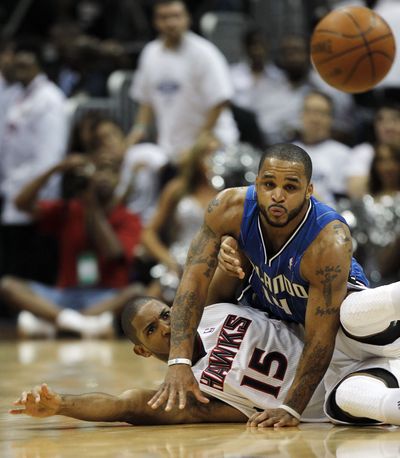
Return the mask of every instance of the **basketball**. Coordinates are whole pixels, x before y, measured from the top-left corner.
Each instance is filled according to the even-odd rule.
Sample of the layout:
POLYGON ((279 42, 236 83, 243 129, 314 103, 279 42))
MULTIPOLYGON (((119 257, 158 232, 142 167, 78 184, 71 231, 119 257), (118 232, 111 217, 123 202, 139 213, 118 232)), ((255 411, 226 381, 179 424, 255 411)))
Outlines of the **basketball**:
POLYGON ((324 81, 339 90, 351 93, 358 93, 370 90, 385 77, 392 65, 395 55, 395 39, 387 22, 378 14, 366 7, 351 6, 337 9, 325 16, 316 26, 311 39, 311 61, 317 71, 324 81))

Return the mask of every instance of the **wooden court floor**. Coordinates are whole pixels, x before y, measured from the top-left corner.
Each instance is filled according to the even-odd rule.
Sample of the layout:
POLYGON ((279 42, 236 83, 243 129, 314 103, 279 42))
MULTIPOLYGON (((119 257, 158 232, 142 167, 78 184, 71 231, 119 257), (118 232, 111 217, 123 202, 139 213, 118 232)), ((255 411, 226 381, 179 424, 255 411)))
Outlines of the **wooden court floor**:
POLYGON ((0 458, 10 458, 115 457, 119 458, 140 457, 155 457, 172 458, 235 457, 334 458, 400 458, 400 429, 395 427, 358 428, 340 427, 328 424, 316 425, 304 424, 297 428, 274 430, 254 430, 240 424, 199 425, 138 427, 123 424, 83 422, 59 416, 41 420, 23 416, 12 416, 6 412, 21 392, 43 382, 47 383, 58 392, 73 394, 95 391, 117 394, 131 387, 157 387, 162 380, 165 368, 163 364, 149 359, 145 360, 134 356, 127 341, 100 341, 59 340, 55 341, 0 341, 0 458))

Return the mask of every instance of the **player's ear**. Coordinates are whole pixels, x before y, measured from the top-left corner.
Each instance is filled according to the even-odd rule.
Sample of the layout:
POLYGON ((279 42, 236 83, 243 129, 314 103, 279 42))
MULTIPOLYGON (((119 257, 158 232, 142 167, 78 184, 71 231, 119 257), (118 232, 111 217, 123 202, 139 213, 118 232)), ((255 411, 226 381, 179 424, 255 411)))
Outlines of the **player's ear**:
POLYGON ((134 353, 140 356, 145 357, 151 357, 152 355, 152 353, 143 346, 141 345, 134 345, 133 349, 134 353))
POLYGON ((314 184, 310 183, 307 185, 306 198, 309 199, 310 199, 310 198, 313 193, 313 185, 314 184))

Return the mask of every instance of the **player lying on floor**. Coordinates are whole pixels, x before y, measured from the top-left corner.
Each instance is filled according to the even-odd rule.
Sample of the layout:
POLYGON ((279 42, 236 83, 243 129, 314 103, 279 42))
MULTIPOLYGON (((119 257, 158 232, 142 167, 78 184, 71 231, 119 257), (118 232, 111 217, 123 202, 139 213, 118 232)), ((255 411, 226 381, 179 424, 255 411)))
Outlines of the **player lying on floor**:
MULTIPOLYGON (((73 395, 58 394, 44 384, 22 394, 9 413, 43 417, 62 415, 88 421, 116 421, 132 423, 136 425, 189 423, 246 422, 251 426, 253 415, 266 408, 277 408, 283 400, 292 382, 303 346, 301 339, 301 327, 268 318, 265 313, 249 307, 223 303, 206 307, 198 329, 192 361, 194 374, 204 393, 211 396, 207 404, 198 403, 193 396, 188 398, 190 403, 182 410, 175 407, 170 411, 151 409, 147 403, 156 390, 133 389, 116 396, 100 393, 73 395)), ((340 423, 363 424, 390 423, 400 425, 400 412, 396 406, 400 398, 398 360, 376 358, 365 361, 352 361, 338 351, 325 378, 329 395, 324 403, 325 390, 321 383, 300 419, 303 421, 334 421, 340 423)), ((134 353, 146 357, 153 356, 167 362, 170 343, 170 311, 168 306, 152 298, 140 298, 132 301, 126 305, 122 318, 124 332, 134 344, 134 353)))

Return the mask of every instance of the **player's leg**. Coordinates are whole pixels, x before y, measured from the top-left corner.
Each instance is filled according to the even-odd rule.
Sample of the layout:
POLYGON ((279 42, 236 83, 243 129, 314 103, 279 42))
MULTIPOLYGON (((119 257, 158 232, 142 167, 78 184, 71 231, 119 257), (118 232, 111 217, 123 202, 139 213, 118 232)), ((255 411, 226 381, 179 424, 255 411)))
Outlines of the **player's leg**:
POLYGON ((18 310, 26 310, 39 317, 51 322, 55 322, 59 313, 59 308, 54 301, 54 299, 51 295, 51 290, 44 285, 38 283, 25 281, 15 277, 7 276, 0 281, 0 293, 5 301, 18 310))
POLYGON ((399 407, 400 399, 400 390, 398 380, 388 367, 379 363, 379 360, 375 360, 378 366, 358 371, 348 375, 341 381, 336 386, 329 395, 325 404, 325 409, 327 414, 334 422, 339 423, 363 425, 380 423, 400 425, 400 411, 399 407))
POLYGON ((385 345, 392 342, 400 337, 400 300, 400 282, 395 283, 375 288, 352 292, 347 297, 343 302, 341 307, 340 314, 341 323, 347 335, 363 342, 375 345, 385 345))

